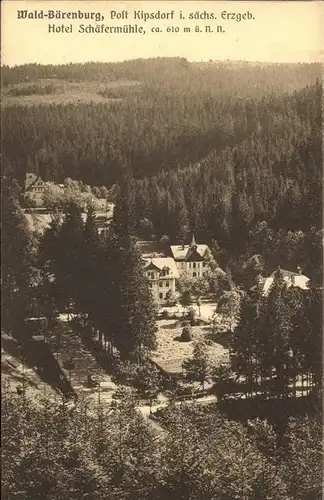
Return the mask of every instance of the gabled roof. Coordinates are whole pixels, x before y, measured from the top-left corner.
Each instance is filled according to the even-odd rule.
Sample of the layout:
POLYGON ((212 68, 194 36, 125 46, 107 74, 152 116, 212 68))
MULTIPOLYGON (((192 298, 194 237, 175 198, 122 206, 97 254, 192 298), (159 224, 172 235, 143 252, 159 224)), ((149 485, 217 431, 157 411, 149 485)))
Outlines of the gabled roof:
POLYGON ((192 262, 199 261, 203 260, 203 253, 202 255, 198 252, 197 247, 198 246, 192 246, 194 247, 189 247, 185 260, 189 262, 192 262))
POLYGON ((148 263, 147 262, 144 268, 145 271, 155 270, 156 271, 161 271, 161 268, 156 265, 150 260, 148 263))
POLYGON ((204 244, 198 244, 192 247, 188 245, 171 245, 171 251, 173 256, 175 260, 179 261, 184 260, 182 261, 188 260, 191 254, 192 256, 191 252, 196 251, 200 258, 203 258, 207 249, 208 249, 208 246, 204 244))
POLYGON ((36 174, 32 173, 26 173, 25 185, 25 189, 27 189, 32 185, 33 185, 38 178, 38 176, 36 174))
POLYGON ((280 270, 283 276, 283 278, 290 278, 292 276, 297 275, 300 273, 290 271, 283 269, 279 268, 281 269, 278 269, 277 269, 270 274, 270 277, 275 277, 276 273, 280 270))
POLYGON ((167 268, 171 271, 170 274, 173 278, 177 278, 179 277, 179 273, 175 262, 173 258, 169 257, 159 257, 155 258, 151 258, 143 259, 147 262, 144 266, 144 270, 147 271, 152 270, 150 269, 161 271, 167 268))
MULTIPOLYGON (((306 290, 310 287, 308 287, 309 278, 306 276, 298 272, 294 272, 282 269, 280 269, 284 280, 287 284, 288 288, 292 286, 297 287, 303 290, 306 290)), ((264 295, 268 295, 271 287, 274 281, 275 276, 277 269, 268 277, 264 279, 262 286, 262 291, 264 295)))
POLYGON ((41 177, 36 175, 36 174, 31 173, 27 173, 26 175, 25 184, 25 189, 26 191, 31 189, 37 186, 43 186, 44 184, 44 182, 41 177))

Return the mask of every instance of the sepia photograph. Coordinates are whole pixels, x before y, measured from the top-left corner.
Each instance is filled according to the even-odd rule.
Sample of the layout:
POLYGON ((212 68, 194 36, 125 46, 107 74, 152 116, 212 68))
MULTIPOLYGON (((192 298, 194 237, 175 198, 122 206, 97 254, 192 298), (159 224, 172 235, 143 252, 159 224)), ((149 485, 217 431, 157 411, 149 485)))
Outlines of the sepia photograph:
POLYGON ((1 395, 2 499, 7 500, 321 500, 323 488, 323 136, 322 113, 324 45, 324 3, 317 1, 3 0, 1 7, 1 395))

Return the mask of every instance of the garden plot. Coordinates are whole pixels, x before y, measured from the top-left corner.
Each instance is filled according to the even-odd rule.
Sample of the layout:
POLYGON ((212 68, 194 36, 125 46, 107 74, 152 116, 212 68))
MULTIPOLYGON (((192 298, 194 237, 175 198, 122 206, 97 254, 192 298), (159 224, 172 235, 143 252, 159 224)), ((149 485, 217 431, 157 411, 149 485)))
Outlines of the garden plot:
POLYGON ((152 360, 158 364, 164 370, 171 373, 182 373, 182 366, 183 362, 192 356, 195 343, 199 341, 204 341, 207 343, 211 361, 216 366, 221 363, 228 361, 228 350, 218 343, 211 340, 211 328, 208 326, 193 326, 192 331, 193 337, 192 341, 186 342, 179 341, 182 331, 182 326, 175 320, 164 319, 157 321, 158 332, 156 332, 157 346, 157 350, 152 353, 152 360))

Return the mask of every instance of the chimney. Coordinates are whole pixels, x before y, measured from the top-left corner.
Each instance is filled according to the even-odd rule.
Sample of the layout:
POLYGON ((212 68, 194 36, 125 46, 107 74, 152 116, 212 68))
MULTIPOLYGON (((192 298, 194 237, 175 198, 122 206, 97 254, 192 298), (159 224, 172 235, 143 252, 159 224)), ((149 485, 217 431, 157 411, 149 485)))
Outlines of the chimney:
POLYGON ((300 276, 302 274, 302 270, 300 266, 297 266, 297 271, 300 276))

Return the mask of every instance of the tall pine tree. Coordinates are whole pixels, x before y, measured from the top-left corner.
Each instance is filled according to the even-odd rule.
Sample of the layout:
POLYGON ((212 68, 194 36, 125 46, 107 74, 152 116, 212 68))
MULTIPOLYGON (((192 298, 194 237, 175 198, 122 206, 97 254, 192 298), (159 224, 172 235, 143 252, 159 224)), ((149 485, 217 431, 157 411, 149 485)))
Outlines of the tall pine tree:
POLYGON ((19 202, 19 188, 16 182, 10 179, 4 178, 2 182, 2 291, 1 296, 2 306, 2 324, 5 330, 9 331, 15 335, 22 337, 24 331, 23 322, 30 312, 38 283, 38 274, 36 268, 37 242, 28 227, 27 220, 22 211, 19 202))

